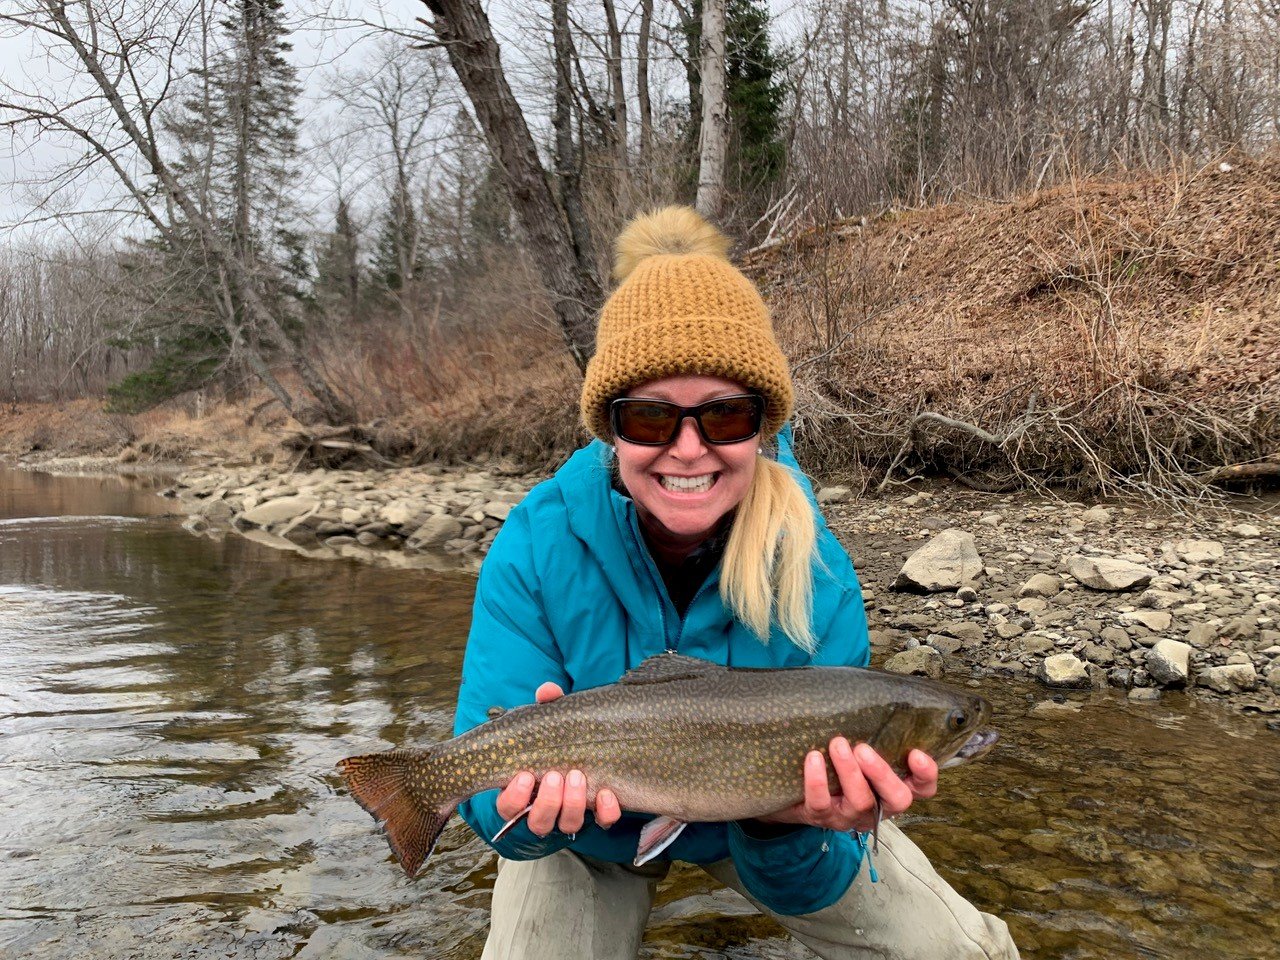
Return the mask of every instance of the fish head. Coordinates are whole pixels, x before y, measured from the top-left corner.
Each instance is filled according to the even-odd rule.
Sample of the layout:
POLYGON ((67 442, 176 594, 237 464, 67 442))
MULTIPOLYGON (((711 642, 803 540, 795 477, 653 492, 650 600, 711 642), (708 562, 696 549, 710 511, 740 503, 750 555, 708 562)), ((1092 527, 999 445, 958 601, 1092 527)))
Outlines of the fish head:
POLYGON ((997 731, 984 727, 990 716, 990 705, 981 697, 928 681, 917 681, 906 686, 905 695, 896 698, 871 745, 902 775, 908 772, 907 757, 911 750, 918 749, 928 754, 943 768, 975 760, 989 752, 999 737, 997 731))

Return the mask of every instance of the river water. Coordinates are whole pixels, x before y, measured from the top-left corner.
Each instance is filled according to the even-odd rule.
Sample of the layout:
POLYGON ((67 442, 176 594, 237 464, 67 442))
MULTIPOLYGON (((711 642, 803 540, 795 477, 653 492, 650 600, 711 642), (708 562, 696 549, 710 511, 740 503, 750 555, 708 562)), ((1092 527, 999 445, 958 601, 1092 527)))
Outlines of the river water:
MULTIPOLYGON (((469 616, 471 577, 306 559, 233 537, 217 540, 186 534, 144 482, 0 471, 0 958, 476 958, 482 947, 495 860, 457 820, 417 881, 404 879, 369 817, 342 793, 333 766, 344 755, 447 736, 469 616)), ((1139 707, 1113 694, 1086 695, 1059 709, 1045 710, 1043 689, 983 680, 1005 739, 986 761, 944 774, 940 796, 903 822, 945 876, 976 904, 1007 917, 1026 958, 1279 958, 1280 737, 1261 723, 1177 696, 1139 707)), ((694 869, 681 869, 664 885, 646 937, 645 958, 800 958, 809 954, 694 869)))

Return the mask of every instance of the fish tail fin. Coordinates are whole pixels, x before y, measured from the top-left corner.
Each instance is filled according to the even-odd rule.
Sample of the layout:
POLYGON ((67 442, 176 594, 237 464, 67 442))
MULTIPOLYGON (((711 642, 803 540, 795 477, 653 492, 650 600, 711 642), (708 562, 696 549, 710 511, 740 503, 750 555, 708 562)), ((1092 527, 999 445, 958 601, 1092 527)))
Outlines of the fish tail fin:
POLYGON ((456 808, 457 799, 441 797, 438 802, 423 798, 411 789, 414 768, 428 755, 422 752, 399 750, 347 758, 337 764, 352 797, 379 822, 395 855, 408 876, 412 877, 431 854, 444 827, 456 808))

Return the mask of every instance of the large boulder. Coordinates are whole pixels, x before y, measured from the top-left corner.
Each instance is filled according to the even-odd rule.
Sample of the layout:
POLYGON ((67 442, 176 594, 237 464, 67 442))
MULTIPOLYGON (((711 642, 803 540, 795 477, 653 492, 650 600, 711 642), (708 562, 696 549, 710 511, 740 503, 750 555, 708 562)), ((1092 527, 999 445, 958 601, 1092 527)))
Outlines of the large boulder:
POLYGON ((1183 539, 1174 544, 1174 552, 1186 563, 1201 565, 1215 563, 1224 558, 1225 550, 1221 542, 1192 539, 1183 539))
POLYGON ((1041 682, 1051 687, 1072 688, 1089 688, 1090 680, 1086 664, 1069 652, 1048 657, 1037 665, 1035 675, 1041 682))
POLYGON ((1166 638, 1159 641, 1147 652, 1146 667, 1152 678, 1158 685, 1166 687, 1184 687, 1189 679, 1189 661, 1191 646, 1183 642, 1166 638))
POLYGON ((1245 663, 1208 667, 1198 672, 1196 679, 1197 685, 1206 687, 1220 693, 1227 694, 1250 691, 1256 688, 1258 681, 1257 673, 1251 663, 1245 663))
POLYGON ((943 531, 913 553, 906 562, 892 585, 892 589, 925 592, 933 592, 958 589, 961 585, 979 576, 983 570, 983 562, 976 549, 974 537, 966 531, 952 528, 943 531))
POLYGON ((941 679, 943 672, 942 656, 938 650, 929 645, 923 645, 913 649, 900 652, 888 658, 883 667, 886 671, 906 675, 921 675, 936 679, 941 679))
POLYGON ((1062 581, 1059 577, 1044 573, 1036 573, 1020 588, 1019 595, 1023 597, 1039 597, 1046 598, 1056 596, 1062 589, 1062 581))
POLYGON ((1095 590, 1115 592, 1145 588, 1156 575, 1156 570, 1128 561, 1115 558, 1078 556, 1071 557, 1068 566, 1069 573, 1085 586, 1095 590))
POLYGON ((448 542, 462 537, 463 525, 459 520, 445 513, 428 518, 406 541, 406 546, 411 549, 424 549, 442 546, 448 542))
POLYGON ((303 495, 296 495, 274 499, 256 506, 240 515, 240 520, 264 528, 275 524, 290 522, 318 509, 320 504, 316 498, 303 495))

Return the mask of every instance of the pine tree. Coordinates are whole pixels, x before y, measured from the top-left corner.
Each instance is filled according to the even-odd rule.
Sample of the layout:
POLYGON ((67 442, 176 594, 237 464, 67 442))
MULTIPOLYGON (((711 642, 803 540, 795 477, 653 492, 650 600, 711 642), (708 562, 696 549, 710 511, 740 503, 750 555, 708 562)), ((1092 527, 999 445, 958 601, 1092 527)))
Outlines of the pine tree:
POLYGON ((376 242, 371 271, 375 281, 382 290, 397 295, 422 276, 425 270, 425 261, 418 214, 408 186, 397 182, 391 193, 376 242))
POLYGON ((361 260, 359 231, 351 216, 350 207, 345 197, 340 197, 336 210, 334 228, 321 243, 317 256, 315 299, 318 308, 324 316, 339 318, 345 323, 354 324, 363 319, 363 271, 361 260))
MULTIPOLYGON (((299 82, 286 56, 290 50, 282 0, 231 0, 228 16, 218 23, 221 43, 203 68, 192 73, 193 87, 163 124, 179 153, 173 171, 242 263, 250 265, 257 295, 289 330, 296 330, 310 277, 301 236, 287 226, 295 221, 291 192, 296 176, 299 82)), ((174 241, 157 240, 134 253, 150 260, 143 274, 154 284, 138 292, 143 304, 153 303, 125 335, 132 342, 152 343, 159 353, 154 367, 130 376, 116 389, 117 405, 145 406, 201 384, 220 371, 228 371, 228 383, 242 374, 235 362, 227 319, 243 341, 257 346, 257 333, 243 306, 244 292, 209 266, 197 230, 185 228, 175 211, 174 241), (171 295, 161 300, 153 295, 167 286, 171 295)))

